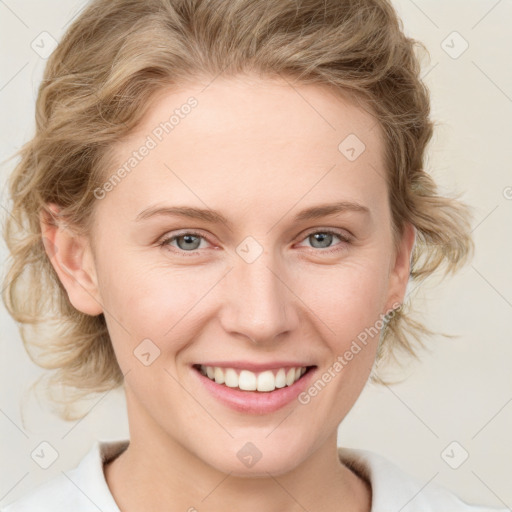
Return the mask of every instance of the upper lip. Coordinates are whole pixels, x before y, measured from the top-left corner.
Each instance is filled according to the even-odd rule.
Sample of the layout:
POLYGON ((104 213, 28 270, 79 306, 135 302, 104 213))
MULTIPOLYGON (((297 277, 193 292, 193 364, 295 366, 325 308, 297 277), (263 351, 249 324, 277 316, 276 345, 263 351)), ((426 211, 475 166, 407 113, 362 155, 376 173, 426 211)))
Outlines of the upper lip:
POLYGON ((315 365, 306 364, 301 362, 287 361, 275 361, 267 363, 258 363, 247 361, 220 361, 195 363, 195 367, 197 365, 226 368, 230 368, 242 370, 244 369, 255 372, 259 372, 267 370, 285 368, 292 368, 313 366, 315 365))

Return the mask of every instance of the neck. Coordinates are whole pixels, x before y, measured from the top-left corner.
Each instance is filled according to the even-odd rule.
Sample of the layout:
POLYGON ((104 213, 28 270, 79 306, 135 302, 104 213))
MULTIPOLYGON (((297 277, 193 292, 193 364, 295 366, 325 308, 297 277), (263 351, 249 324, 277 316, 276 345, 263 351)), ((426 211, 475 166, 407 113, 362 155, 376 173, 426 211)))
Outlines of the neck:
MULTIPOLYGON (((149 421, 136 423, 130 422, 130 444, 124 452, 104 467, 106 481, 117 504, 123 512, 138 512, 146 510, 176 510, 194 512, 206 508, 211 512, 242 509, 247 512, 291 512, 309 510, 318 510, 342 512, 371 512, 371 488, 369 484, 343 464, 338 455, 336 430, 320 446, 298 462, 291 470, 279 473, 264 471, 255 476, 227 471, 222 471, 205 461, 201 453, 194 453, 186 448, 187 443, 173 437, 149 421)), ((134 417, 144 417, 140 410, 134 417)))
POLYGON ((256 478, 238 477, 220 472, 188 455, 183 460, 180 448, 163 454, 161 448, 155 451, 153 443, 140 444, 131 440, 129 446, 121 455, 105 466, 105 477, 115 500, 123 512, 147 510, 180 510, 194 512, 203 508, 206 503, 210 512, 242 509, 248 512, 264 511, 273 512, 291 512, 307 510, 320 510, 342 512, 371 512, 371 486, 340 462, 333 468, 320 464, 314 455, 292 471, 281 475, 256 478))

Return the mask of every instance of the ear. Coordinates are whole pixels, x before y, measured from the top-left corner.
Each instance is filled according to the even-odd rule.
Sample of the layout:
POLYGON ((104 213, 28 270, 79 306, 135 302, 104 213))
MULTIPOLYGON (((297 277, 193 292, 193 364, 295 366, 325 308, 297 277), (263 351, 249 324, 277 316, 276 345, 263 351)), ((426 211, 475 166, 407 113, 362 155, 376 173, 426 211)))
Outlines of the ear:
POLYGON ((390 267, 388 295, 385 313, 389 312, 392 309, 396 309, 397 305, 403 303, 410 274, 412 252, 416 237, 416 228, 410 223, 406 223, 404 227, 403 232, 390 267))
POLYGON ((95 265, 89 241, 85 236, 79 234, 59 216, 59 207, 52 203, 47 205, 48 211, 42 210, 40 216, 40 223, 43 242, 47 254, 62 284, 66 290, 71 303, 75 308, 83 313, 93 316, 100 315, 103 311, 98 288, 95 265))

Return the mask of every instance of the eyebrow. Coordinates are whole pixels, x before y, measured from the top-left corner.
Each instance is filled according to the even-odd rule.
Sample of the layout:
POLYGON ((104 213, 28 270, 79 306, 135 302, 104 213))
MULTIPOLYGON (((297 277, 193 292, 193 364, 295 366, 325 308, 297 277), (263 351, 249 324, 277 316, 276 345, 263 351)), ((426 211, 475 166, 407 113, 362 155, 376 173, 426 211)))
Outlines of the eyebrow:
MULTIPOLYGON (((135 220, 137 222, 157 216, 175 216, 203 221, 215 224, 223 223, 229 227, 231 227, 230 221, 218 211, 193 207, 181 206, 170 207, 154 205, 145 209, 138 214, 135 220)), ((367 215, 371 214, 369 208, 361 204, 350 201, 341 201, 334 203, 329 203, 317 205, 307 208, 298 213, 294 218, 295 223, 307 220, 312 220, 339 213, 348 212, 357 212, 367 215)))

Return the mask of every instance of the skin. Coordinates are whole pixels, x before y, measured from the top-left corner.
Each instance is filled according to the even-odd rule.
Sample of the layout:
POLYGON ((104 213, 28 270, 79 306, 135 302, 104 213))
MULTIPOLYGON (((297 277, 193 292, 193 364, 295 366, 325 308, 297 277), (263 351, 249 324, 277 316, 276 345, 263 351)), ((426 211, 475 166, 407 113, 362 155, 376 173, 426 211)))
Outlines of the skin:
POLYGON ((146 510, 189 510, 303 511, 371 511, 371 487, 337 458, 337 427, 355 403, 368 379, 376 356, 377 335, 306 406, 295 401, 273 413, 261 415, 236 412, 217 401, 203 387, 189 365, 206 360, 307 361, 322 375, 350 346, 355 337, 403 300, 409 275, 410 257, 416 234, 408 223, 395 252, 383 159, 383 138, 375 119, 364 110, 321 85, 291 86, 285 81, 247 76, 210 80, 159 93, 138 129, 113 148, 114 164, 107 177, 144 143, 148 134, 192 95, 200 102, 116 187, 96 203, 93 227, 88 236, 73 235, 71 229, 41 223, 48 244, 57 248, 51 259, 73 306, 90 315, 104 313, 118 362, 124 373, 131 443, 125 452, 105 467, 106 480, 122 512, 146 510), (136 222, 136 215, 153 204, 207 208, 220 211, 233 226, 164 215, 136 222), (351 211, 300 222, 292 220, 295 214, 308 206, 350 200, 369 207, 369 215, 351 211), (357 160, 349 161, 337 147, 352 132, 367 146, 357 160), (147 337, 160 348, 160 355, 147 367, 132 352, 147 337), (250 264, 235 252, 247 236, 255 239, 264 252, 250 264), (250 468, 241 463, 236 454, 249 441, 257 446, 263 457, 250 468), (164 236, 192 229, 205 237, 191 242, 178 239, 164 247, 157 244, 164 236), (350 244, 335 236, 323 243, 312 235, 328 228, 353 236, 350 244))

